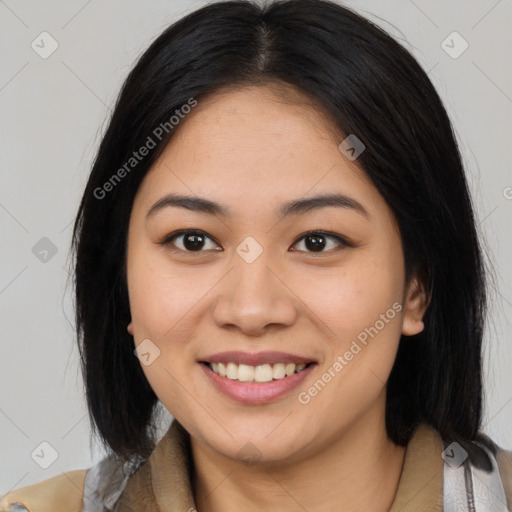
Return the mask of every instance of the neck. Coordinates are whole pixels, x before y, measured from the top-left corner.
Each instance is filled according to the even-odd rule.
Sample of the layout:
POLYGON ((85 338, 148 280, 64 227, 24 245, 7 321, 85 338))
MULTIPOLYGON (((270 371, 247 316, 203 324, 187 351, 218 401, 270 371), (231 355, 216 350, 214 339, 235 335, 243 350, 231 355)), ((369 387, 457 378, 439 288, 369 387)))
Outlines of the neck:
POLYGON ((275 463, 248 465, 225 457, 212 450, 207 450, 192 438, 192 453, 195 470, 195 501, 197 512, 233 512, 243 510, 263 510, 284 512, 302 510, 320 510, 327 512, 344 510, 354 512, 387 512, 393 503, 403 466, 406 448, 396 445, 386 436, 384 411, 374 411, 344 431, 332 442, 316 451, 315 455, 306 459, 286 464, 275 463))

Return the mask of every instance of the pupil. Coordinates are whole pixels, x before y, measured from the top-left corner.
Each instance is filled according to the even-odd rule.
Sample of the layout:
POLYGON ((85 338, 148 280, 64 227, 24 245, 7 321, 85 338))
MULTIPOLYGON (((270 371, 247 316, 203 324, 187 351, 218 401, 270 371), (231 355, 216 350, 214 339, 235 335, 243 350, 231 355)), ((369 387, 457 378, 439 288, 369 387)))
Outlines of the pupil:
POLYGON ((311 235, 306 238, 306 245, 308 249, 319 250, 323 249, 325 246, 325 237, 322 235, 318 236, 314 235, 311 235), (313 243, 308 243, 309 239, 313 243), (323 239, 323 242, 319 241, 323 239))
POLYGON ((196 249, 201 248, 201 247, 204 242, 204 240, 202 236, 197 234, 190 234, 184 237, 184 244, 187 249, 196 249), (195 240, 190 243, 191 239, 195 240))

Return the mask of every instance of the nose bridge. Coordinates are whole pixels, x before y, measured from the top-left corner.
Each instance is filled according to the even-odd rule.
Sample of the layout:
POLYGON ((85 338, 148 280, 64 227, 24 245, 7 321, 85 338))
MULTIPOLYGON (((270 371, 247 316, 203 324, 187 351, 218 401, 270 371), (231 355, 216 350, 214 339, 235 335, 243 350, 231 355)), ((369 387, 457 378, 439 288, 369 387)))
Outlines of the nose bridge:
POLYGON ((229 290, 229 294, 232 298, 233 302, 238 305, 241 314, 261 314, 270 310, 276 298, 274 294, 280 292, 274 288, 275 283, 272 282, 275 278, 270 270, 269 251, 263 251, 254 258, 254 249, 250 247, 247 255, 251 257, 247 258, 238 252, 241 251, 240 246, 237 250, 238 255, 234 259, 234 266, 232 280, 232 284, 229 290))
POLYGON ((235 287, 231 292, 245 297, 246 293, 253 298, 253 302, 260 297, 265 300, 271 299, 272 273, 269 267, 272 264, 270 256, 271 252, 267 247, 263 247, 254 237, 248 235, 236 248, 236 254, 233 255, 233 265, 234 263, 233 276, 235 287))
POLYGON ((296 314, 295 307, 287 289, 277 277, 269 259, 270 251, 266 251, 258 244, 259 248, 250 240, 246 240, 237 247, 237 253, 233 258, 233 268, 220 290, 218 299, 215 304, 214 315, 215 321, 220 325, 232 324, 247 332, 252 331, 259 332, 270 324, 289 324, 293 322, 296 314))

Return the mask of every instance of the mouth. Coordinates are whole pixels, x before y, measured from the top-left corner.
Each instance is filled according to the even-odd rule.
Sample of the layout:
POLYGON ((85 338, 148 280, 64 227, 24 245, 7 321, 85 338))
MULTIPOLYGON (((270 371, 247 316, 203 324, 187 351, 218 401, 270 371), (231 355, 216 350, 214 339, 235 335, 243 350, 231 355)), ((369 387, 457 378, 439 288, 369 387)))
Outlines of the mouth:
POLYGON ((231 352, 209 356, 199 362, 205 374, 216 390, 229 398, 245 404, 259 404, 276 399, 290 392, 302 382, 318 363, 314 360, 294 355, 275 352, 263 352, 256 354, 249 354, 238 352, 231 352))
POLYGON ((316 363, 313 362, 299 364, 291 363, 276 363, 272 364, 268 363, 256 366, 244 364, 237 364, 233 362, 202 362, 207 366, 216 374, 224 378, 240 382, 250 382, 263 383, 270 382, 274 380, 281 380, 304 371, 308 367, 316 363))

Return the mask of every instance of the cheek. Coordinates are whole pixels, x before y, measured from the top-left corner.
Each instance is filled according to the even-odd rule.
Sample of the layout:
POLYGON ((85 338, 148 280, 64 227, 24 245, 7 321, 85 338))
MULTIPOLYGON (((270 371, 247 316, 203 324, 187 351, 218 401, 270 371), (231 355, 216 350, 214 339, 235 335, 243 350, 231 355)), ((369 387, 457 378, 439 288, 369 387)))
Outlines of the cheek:
POLYGON ((135 253, 129 268, 129 287, 130 307, 135 330, 136 338, 147 337, 162 341, 172 339, 177 341, 181 339, 180 333, 187 329, 189 323, 204 296, 209 288, 213 287, 214 283, 209 284, 203 279, 197 279, 197 272, 189 268, 166 265, 164 253, 138 258, 135 253))
POLYGON ((400 276, 390 269, 388 262, 377 259, 366 259, 359 264, 347 265, 343 271, 337 270, 319 280, 315 279, 316 286, 308 285, 309 297, 304 300, 315 312, 320 320, 319 325, 328 326, 328 334, 326 348, 326 359, 311 387, 303 390, 302 400, 310 399, 318 419, 316 427, 320 428, 324 417, 336 414, 348 421, 370 409, 382 393, 395 359, 401 332, 401 312, 402 282, 400 276))
MULTIPOLYGON (((295 290, 303 301, 315 314, 327 336, 340 344, 348 343, 380 319, 382 315, 386 315, 386 325, 399 324, 400 315, 397 311, 397 303, 401 301, 403 284, 401 274, 393 270, 399 263, 377 258, 362 257, 355 255, 343 267, 321 272, 304 273, 296 283, 295 290)), ((395 326, 394 332, 401 330, 395 326)))
POLYGON ((134 348, 148 338, 158 348, 150 347, 158 355, 150 365, 143 364, 141 358, 141 367, 150 385, 163 403, 170 404, 181 402, 180 389, 187 381, 190 372, 195 364, 195 360, 190 341, 193 336, 193 330, 197 323, 194 317, 201 306, 201 299, 205 294, 205 283, 178 269, 172 269, 164 263, 164 254, 157 255, 139 250, 129 254, 127 272, 130 308, 134 334, 134 348))
POLYGON ((190 377, 196 363, 191 341, 197 322, 197 314, 201 306, 201 299, 205 294, 205 287, 203 282, 175 269, 172 273, 154 257, 133 259, 129 268, 129 289, 131 314, 134 328, 134 338, 138 344, 147 339, 154 343, 159 351, 157 356, 151 364, 147 365, 141 363, 141 367, 150 385, 166 408, 176 417, 186 416, 187 407, 191 406, 188 400, 188 393, 192 388, 190 377))

